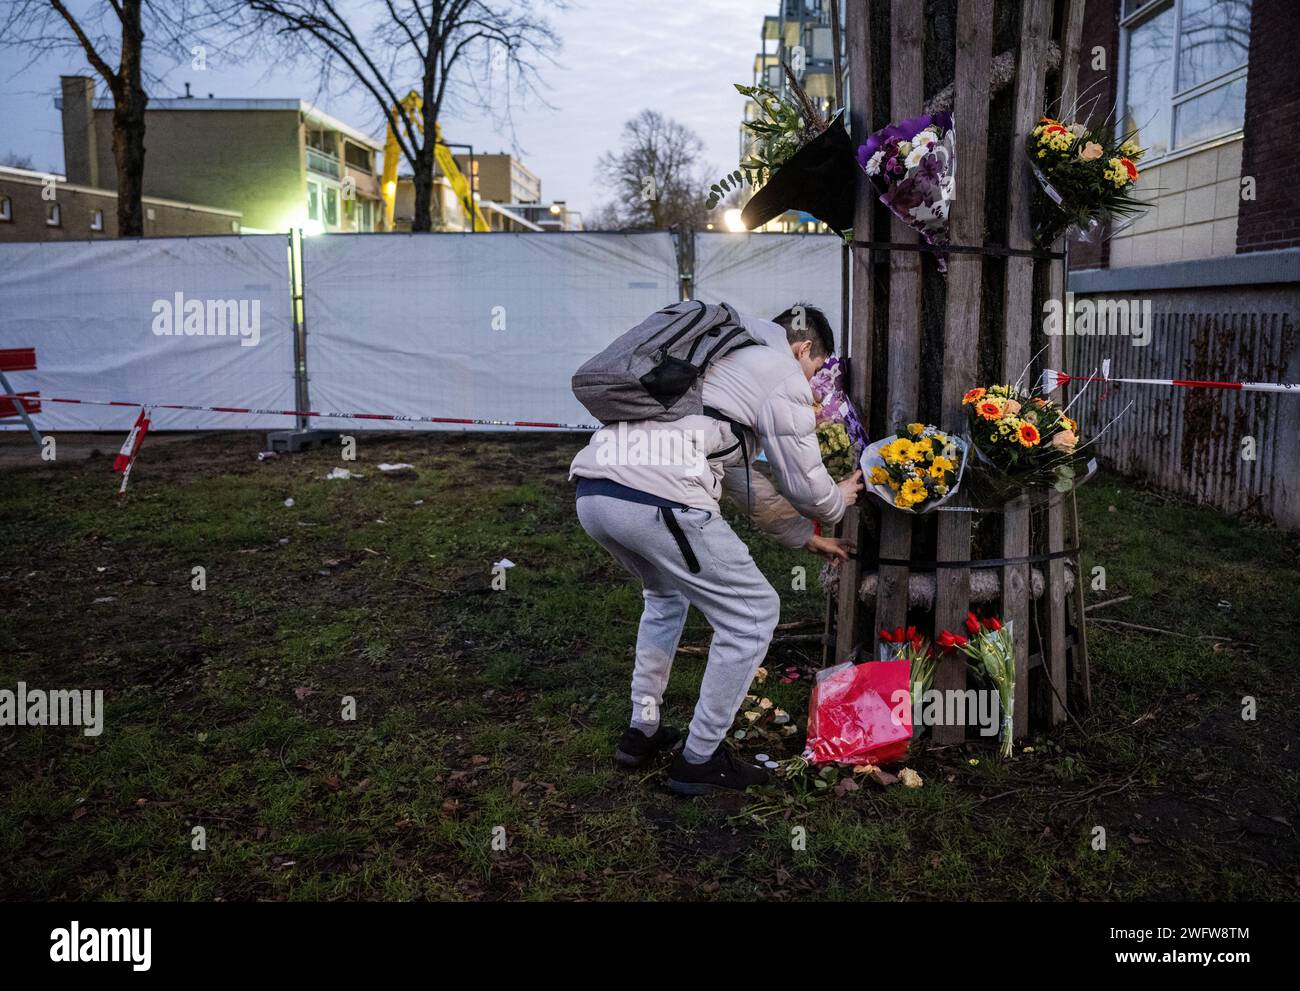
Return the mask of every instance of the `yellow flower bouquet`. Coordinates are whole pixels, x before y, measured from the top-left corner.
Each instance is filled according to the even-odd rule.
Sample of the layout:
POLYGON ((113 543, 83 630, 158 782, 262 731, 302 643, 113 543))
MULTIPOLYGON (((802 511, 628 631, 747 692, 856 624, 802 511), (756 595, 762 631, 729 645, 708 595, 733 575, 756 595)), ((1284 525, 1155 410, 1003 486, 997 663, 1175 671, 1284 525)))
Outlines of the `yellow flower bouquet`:
POLYGON ((864 451, 861 462, 867 488, 893 508, 914 513, 929 512, 948 500, 957 492, 965 467, 968 445, 962 437, 944 432, 933 426, 920 423, 911 423, 896 431, 895 435, 873 443, 864 451))

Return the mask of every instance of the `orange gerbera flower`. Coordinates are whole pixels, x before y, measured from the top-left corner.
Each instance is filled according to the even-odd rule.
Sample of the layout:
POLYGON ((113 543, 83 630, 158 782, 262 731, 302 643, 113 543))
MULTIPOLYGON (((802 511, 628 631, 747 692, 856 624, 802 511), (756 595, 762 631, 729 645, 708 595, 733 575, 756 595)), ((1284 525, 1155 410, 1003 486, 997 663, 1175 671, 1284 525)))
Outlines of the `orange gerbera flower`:
POLYGON ((978 413, 986 419, 992 421, 1000 419, 1003 415, 1004 407, 999 403, 995 401, 983 401, 978 403, 976 408, 978 413))
POLYGON ((1127 172, 1131 181, 1135 181, 1139 175, 1139 171, 1135 164, 1128 158, 1121 158, 1120 161, 1127 172))
POLYGON ((973 388, 964 395, 962 402, 963 405, 969 405, 975 403, 986 395, 987 390, 984 388, 973 388))
POLYGON ((1040 435, 1036 427, 1028 423, 1022 423, 1017 431, 1017 438, 1022 445, 1026 447, 1031 447, 1038 443, 1040 439, 1040 435))

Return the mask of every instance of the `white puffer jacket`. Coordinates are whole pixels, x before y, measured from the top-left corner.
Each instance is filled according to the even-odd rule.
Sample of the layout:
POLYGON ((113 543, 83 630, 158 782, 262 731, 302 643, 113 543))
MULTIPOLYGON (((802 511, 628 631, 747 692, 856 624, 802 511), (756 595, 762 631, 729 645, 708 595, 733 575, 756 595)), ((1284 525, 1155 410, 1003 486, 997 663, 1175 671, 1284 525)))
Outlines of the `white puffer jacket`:
POLYGON ((836 524, 846 512, 842 494, 822 465, 815 429, 812 391, 787 342, 784 329, 774 323, 743 316, 747 329, 768 346, 741 347, 716 362, 705 372, 703 402, 745 427, 747 454, 751 460, 764 451, 772 478, 745 465, 729 424, 710 417, 687 417, 674 421, 615 424, 598 431, 571 464, 570 477, 603 478, 692 507, 718 512, 722 493, 732 499, 765 531, 786 546, 802 547, 813 534, 813 519, 836 524), (737 448, 724 457, 705 459, 706 454, 737 448))

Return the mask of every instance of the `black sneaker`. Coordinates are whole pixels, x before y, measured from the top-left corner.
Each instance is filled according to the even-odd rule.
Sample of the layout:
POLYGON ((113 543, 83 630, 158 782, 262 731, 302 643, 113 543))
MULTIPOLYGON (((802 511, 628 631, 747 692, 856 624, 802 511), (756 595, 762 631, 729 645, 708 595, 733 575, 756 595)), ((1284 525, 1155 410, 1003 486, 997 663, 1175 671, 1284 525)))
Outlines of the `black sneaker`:
POLYGON ((710 759, 703 764, 695 764, 686 760, 684 753, 678 753, 668 772, 669 787, 675 792, 686 795, 699 795, 718 790, 743 791, 749 787, 766 784, 770 778, 768 771, 749 762, 738 755, 724 743, 719 745, 710 759))
POLYGON ((683 737, 680 730, 662 724, 653 735, 647 736, 640 730, 630 727, 625 730, 615 751, 615 762, 626 767, 640 767, 644 765, 661 750, 670 749, 679 744, 683 737))

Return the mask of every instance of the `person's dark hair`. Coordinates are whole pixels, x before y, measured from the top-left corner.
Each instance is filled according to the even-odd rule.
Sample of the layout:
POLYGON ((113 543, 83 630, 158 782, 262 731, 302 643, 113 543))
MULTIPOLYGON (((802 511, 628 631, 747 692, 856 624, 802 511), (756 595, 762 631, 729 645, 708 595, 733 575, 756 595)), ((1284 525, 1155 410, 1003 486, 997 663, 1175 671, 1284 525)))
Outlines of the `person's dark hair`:
POLYGON ((773 322, 785 328, 788 343, 793 344, 802 341, 810 341, 812 345, 811 353, 814 358, 828 358, 834 353, 834 335, 830 324, 822 309, 806 303, 797 303, 774 318, 773 322))

